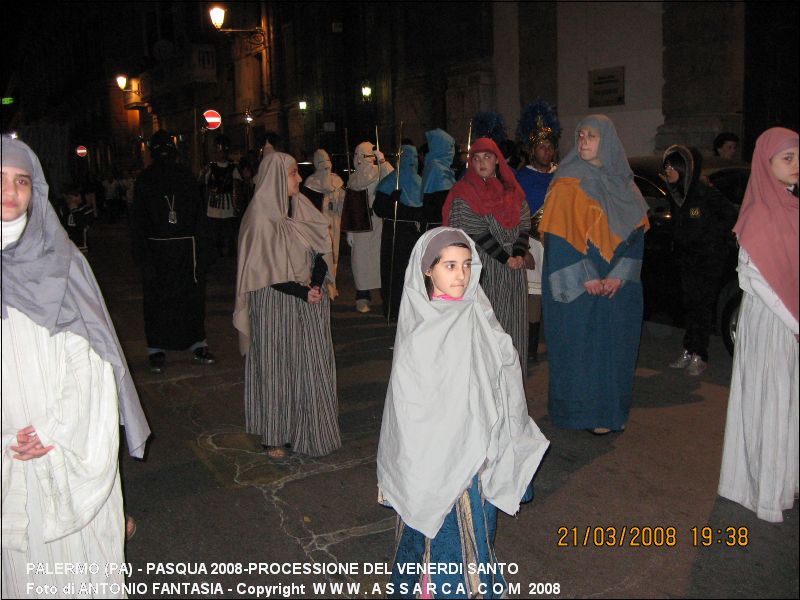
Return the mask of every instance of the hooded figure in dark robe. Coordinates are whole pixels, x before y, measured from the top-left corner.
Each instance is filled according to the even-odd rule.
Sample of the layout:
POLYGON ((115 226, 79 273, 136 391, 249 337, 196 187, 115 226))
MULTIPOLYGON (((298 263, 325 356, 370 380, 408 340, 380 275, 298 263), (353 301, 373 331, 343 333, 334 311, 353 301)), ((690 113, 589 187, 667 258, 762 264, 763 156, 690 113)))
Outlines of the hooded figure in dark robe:
POLYGON ((136 181, 131 229, 134 258, 142 270, 144 314, 145 328, 151 372, 161 373, 165 363, 165 350, 192 350, 194 362, 210 365, 215 360, 208 349, 204 325, 206 272, 211 260, 208 221, 200 188, 190 170, 177 162, 177 152, 171 136, 166 131, 157 131, 150 142, 153 163, 145 169, 136 181))

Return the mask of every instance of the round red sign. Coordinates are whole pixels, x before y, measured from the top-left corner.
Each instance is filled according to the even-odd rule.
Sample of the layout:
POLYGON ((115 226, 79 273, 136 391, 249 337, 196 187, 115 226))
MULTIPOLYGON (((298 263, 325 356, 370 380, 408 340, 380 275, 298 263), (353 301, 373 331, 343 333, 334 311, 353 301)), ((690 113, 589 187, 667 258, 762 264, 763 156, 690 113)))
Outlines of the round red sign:
POLYGON ((76 153, 78 157, 85 157, 88 153, 88 151, 86 147, 81 145, 76 148, 76 153))
POLYGON ((208 130, 215 130, 221 126, 222 119, 220 114, 216 110, 209 109, 204 112, 203 115, 207 123, 208 130))

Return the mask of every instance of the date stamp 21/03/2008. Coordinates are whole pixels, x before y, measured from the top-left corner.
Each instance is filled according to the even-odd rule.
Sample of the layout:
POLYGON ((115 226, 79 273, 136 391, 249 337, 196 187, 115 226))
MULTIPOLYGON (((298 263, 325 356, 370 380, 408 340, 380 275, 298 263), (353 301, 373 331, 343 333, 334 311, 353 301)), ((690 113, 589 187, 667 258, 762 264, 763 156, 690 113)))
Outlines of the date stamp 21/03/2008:
POLYGON ((745 548, 749 542, 749 529, 744 526, 730 526, 719 528, 707 526, 695 526, 683 531, 675 526, 587 526, 559 527, 557 531, 557 547, 641 547, 646 548, 675 547, 688 540, 692 547, 707 547, 718 545, 733 548, 745 548))

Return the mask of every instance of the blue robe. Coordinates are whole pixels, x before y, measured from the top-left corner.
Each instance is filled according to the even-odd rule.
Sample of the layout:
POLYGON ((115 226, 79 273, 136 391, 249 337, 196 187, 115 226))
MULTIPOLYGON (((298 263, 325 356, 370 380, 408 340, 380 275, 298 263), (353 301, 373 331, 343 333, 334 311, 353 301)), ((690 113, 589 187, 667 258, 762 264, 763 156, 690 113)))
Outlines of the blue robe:
POLYGON ((554 425, 566 429, 605 428, 620 430, 627 422, 631 404, 634 374, 638 353, 643 313, 642 287, 639 277, 644 244, 643 228, 639 227, 615 249, 611 262, 607 262, 590 241, 586 254, 582 254, 562 237, 549 233, 545 233, 545 256, 542 282, 544 323, 550 372, 549 383, 549 414, 554 425), (589 295, 583 288, 584 281, 609 277, 623 278, 623 284, 613 298, 589 295))
POLYGON ((525 193, 528 204, 530 209, 531 215, 535 215, 543 206, 548 187, 554 177, 554 172, 548 173, 543 173, 526 167, 516 172, 516 178, 525 193))

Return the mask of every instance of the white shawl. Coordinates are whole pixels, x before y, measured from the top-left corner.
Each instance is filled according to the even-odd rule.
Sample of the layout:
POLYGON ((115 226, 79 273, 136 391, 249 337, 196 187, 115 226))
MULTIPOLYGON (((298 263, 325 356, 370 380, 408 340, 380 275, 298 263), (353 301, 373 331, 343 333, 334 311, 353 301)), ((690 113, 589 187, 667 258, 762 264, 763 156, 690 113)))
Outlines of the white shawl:
POLYGON ((519 360, 510 337, 504 332, 479 284, 482 265, 472 239, 472 276, 462 301, 428 300, 420 261, 429 242, 436 234, 452 228, 436 228, 425 233, 415 246, 406 272, 395 343, 392 371, 383 416, 377 463, 378 486, 406 524, 433 539, 459 496, 469 487, 472 477, 479 472, 485 499, 512 516, 519 510, 519 503, 549 444, 528 414, 519 360))

